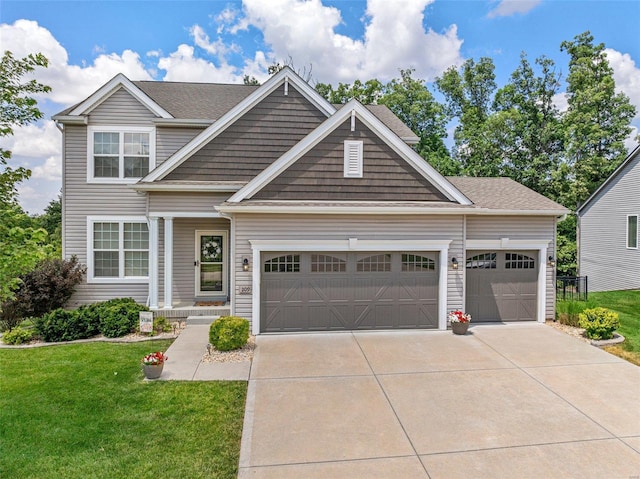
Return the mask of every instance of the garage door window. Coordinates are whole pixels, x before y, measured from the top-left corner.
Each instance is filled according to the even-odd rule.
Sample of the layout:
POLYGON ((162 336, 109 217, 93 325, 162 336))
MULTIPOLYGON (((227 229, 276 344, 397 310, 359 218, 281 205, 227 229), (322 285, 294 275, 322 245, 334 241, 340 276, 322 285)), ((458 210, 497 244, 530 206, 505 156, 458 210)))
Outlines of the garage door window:
POLYGON ((505 260, 505 269, 535 269, 535 261, 533 258, 526 255, 514 253, 506 253, 505 260))
POLYGON ((346 272, 346 260, 335 256, 318 254, 311 254, 311 272, 325 273, 346 272))
POLYGON ((406 254, 402 254, 402 271, 414 272, 415 271, 431 271, 435 270, 435 261, 429 258, 423 256, 404 253, 406 254))
POLYGON ((289 273, 300 272, 300 255, 283 255, 265 261, 264 266, 264 273, 289 273))
POLYGON ((379 255, 374 255, 363 257, 359 257, 357 263, 356 268, 357 272, 387 272, 391 271, 391 254, 381 254, 379 255))
POLYGON ((497 266, 496 261, 497 255, 494 251, 490 253, 484 253, 473 256, 467 259, 466 266, 467 269, 496 269, 497 266))

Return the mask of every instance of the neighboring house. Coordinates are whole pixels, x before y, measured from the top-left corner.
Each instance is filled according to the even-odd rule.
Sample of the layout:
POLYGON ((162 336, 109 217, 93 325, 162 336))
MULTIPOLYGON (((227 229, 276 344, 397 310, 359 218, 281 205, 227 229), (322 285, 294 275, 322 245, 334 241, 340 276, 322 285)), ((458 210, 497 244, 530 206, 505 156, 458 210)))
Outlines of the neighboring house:
POLYGON ((447 328, 446 313, 459 307, 471 313, 476 321, 544 320, 554 316, 554 269, 547 264, 554 258, 556 221, 567 209, 507 178, 444 178, 411 148, 419 139, 384 106, 364 106, 355 101, 335 107, 287 67, 260 86, 131 81, 120 74, 82 102, 53 117, 63 130, 63 256, 76 255, 87 267, 87 278, 72 299, 73 305, 128 295, 169 317, 204 313, 193 305, 211 301, 226 302, 224 310, 251 320, 253 332, 409 328, 447 328))
POLYGON ((640 146, 637 146, 625 160, 597 190, 578 208, 578 261, 579 275, 588 277, 588 291, 605 291, 635 289, 640 289, 640 257, 638 228, 640 212, 640 146))

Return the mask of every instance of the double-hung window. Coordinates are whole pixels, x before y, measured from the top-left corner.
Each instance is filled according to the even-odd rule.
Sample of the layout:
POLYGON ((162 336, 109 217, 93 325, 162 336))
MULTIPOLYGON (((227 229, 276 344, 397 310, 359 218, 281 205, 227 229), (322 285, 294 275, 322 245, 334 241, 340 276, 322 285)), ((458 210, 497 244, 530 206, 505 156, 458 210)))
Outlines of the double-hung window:
POLYGON ((627 248, 632 249, 638 249, 638 215, 627 215, 627 248))
POLYGON ((88 281, 93 282, 147 282, 149 272, 149 235, 147 223, 145 217, 89 217, 88 222, 88 240, 87 244, 88 252, 88 281))
POLYGON ((155 166, 155 130, 151 127, 88 127, 88 166, 87 177, 89 182, 103 183, 134 182, 148 174, 155 166))

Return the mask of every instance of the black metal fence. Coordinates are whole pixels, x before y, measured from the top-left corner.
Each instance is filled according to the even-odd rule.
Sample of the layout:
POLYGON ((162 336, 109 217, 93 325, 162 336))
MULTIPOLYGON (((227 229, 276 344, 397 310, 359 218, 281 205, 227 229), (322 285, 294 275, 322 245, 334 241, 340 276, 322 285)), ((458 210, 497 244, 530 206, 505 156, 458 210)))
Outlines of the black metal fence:
POLYGON ((556 279, 556 300, 586 301, 588 296, 588 285, 587 276, 558 276, 556 279))

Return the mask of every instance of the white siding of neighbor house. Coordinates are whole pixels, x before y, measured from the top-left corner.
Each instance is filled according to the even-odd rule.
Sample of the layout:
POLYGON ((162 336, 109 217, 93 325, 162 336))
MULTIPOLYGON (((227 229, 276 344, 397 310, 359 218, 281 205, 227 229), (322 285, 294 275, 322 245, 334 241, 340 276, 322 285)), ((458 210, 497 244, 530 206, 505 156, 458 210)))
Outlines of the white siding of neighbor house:
MULTIPOLYGON (((236 214, 234 218, 236 235, 235 266, 235 314, 252 320, 252 296, 239 294, 241 287, 252 287, 252 271, 246 272, 242 271, 242 259, 247 258, 253 263, 250 240, 310 240, 314 241, 331 240, 345 240, 356 237, 360 240, 452 240, 449 251, 449 257, 462 257, 463 218, 459 216, 417 216, 365 215, 358 217, 345 215, 274 215, 236 214)), ((448 309, 462 308, 463 282, 462 270, 454 271, 448 268, 448 309)), ((251 264, 251 270, 262 266, 251 264)))
POLYGON ((588 291, 610 291, 640 288, 640 249, 627 249, 627 215, 640 215, 640 154, 637 155, 602 189, 580 213, 578 233, 579 265, 579 274, 588 278, 588 291))
MULTIPOLYGON (((468 216, 466 235, 468 240, 499 240, 503 238, 515 240, 549 241, 547 255, 556 258, 555 247, 555 218, 547 216, 543 217, 493 216, 468 216)), ((552 320, 555 316, 555 268, 547 268, 545 317, 552 320)), ((461 266, 465 265, 463 260, 461 266)))
MULTIPOLYGON (((87 264, 87 216, 145 216, 147 212, 147 196, 138 193, 125 184, 103 184, 87 182, 87 126, 65 125, 63 175, 64 207, 63 223, 64 239, 64 254, 66 258, 76 255, 82 264, 87 264)), ((89 126, 105 125, 130 126, 153 126, 152 120, 155 116, 124 90, 120 89, 90 112, 88 122, 89 126)), ((110 299, 116 297, 129 296, 142 303, 146 303, 148 296, 148 283, 104 284, 82 282, 67 305, 72 307, 82 304, 110 299)), ((156 133, 157 155, 158 161, 164 161, 168 155, 182 146, 202 130, 196 129, 157 128, 156 133)), ((162 233, 163 225, 160 221, 160 242, 162 248, 162 233)), ((161 269, 163 266, 162 249, 159 258, 161 269)), ((162 274, 160 278, 162 289, 162 274)))

